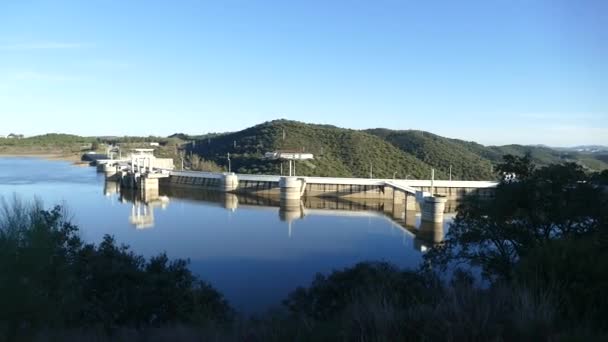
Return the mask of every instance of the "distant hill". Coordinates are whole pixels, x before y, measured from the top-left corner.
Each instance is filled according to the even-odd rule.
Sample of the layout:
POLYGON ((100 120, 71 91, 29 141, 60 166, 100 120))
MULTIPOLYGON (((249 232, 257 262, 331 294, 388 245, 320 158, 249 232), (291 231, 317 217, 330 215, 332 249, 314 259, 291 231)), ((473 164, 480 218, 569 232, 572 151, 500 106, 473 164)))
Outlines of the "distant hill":
POLYGON ((427 163, 445 171, 452 165, 452 176, 459 179, 487 179, 494 176, 490 171, 491 165, 500 162, 503 156, 507 154, 522 156, 529 153, 537 165, 545 165, 566 162, 575 162, 590 170, 602 170, 608 168, 607 158, 603 155, 591 156, 587 154, 578 152, 572 149, 560 150, 543 146, 510 145, 498 146, 486 146, 476 143, 442 137, 428 132, 411 130, 404 130, 372 129, 365 132, 379 136, 403 150, 416 156, 427 163))
POLYGON ((553 148, 557 150, 568 151, 573 151, 583 153, 608 153, 608 146, 596 145, 580 145, 582 146, 566 147, 559 147, 553 148))
POLYGON ((83 143, 90 143, 96 139, 94 138, 84 137, 76 135, 69 134, 53 133, 38 135, 25 138, 17 139, 1 139, 1 145, 16 145, 25 146, 29 145, 52 146, 62 146, 83 143))
POLYGON ((191 135, 183 133, 175 133, 173 134, 168 136, 168 138, 173 138, 180 139, 185 141, 196 140, 200 140, 204 139, 211 138, 227 134, 230 134, 228 133, 210 133, 198 135, 191 135))

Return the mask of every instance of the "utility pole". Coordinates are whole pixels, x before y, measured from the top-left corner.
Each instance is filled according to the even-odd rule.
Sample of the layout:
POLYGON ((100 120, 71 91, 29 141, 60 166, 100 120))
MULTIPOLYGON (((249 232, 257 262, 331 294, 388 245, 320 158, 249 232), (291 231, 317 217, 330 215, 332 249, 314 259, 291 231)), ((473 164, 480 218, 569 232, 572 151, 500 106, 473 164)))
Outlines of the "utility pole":
POLYGON ((452 166, 450 163, 449 170, 449 180, 452 181, 452 166))
POLYGON ((236 140, 234 140, 233 143, 233 148, 236 149, 236 140))
POLYGON ((280 174, 282 177, 283 173, 283 163, 281 160, 280 167, 280 174))
POLYGON ((230 153, 227 153, 228 167, 228 171, 230 174, 231 170, 231 164, 230 153))
POLYGON ((373 178, 373 163, 370 163, 370 172, 369 177, 370 179, 373 178))
POLYGON ((179 154, 181 161, 181 171, 184 171, 184 154, 182 150, 179 154))
POLYGON ((284 141, 286 137, 286 134, 284 128, 282 130, 282 140, 284 141))
POLYGON ((397 172, 396 170, 393 174, 393 179, 394 181, 397 173, 397 172))

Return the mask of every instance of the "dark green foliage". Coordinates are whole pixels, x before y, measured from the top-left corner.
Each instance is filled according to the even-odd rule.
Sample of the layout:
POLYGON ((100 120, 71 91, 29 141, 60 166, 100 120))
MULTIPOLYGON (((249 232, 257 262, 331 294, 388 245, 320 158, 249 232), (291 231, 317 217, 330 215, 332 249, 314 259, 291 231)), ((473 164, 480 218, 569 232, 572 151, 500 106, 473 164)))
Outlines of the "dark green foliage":
POLYGON ((492 288, 506 281, 511 286, 524 287, 533 294, 545 294, 551 297, 550 303, 554 308, 554 328, 570 326, 582 330, 571 332, 568 336, 580 336, 586 331, 607 331, 606 317, 608 313, 608 212, 607 172, 587 174, 580 165, 569 163, 551 165, 538 168, 533 165, 530 156, 518 157, 507 155, 497 169, 515 177, 504 179, 497 188, 494 199, 484 202, 474 198, 467 199, 461 206, 444 242, 425 256, 429 266, 446 266, 459 261, 480 266, 487 277, 493 280, 492 288))
POLYGON ((553 289, 555 297, 560 299, 560 315, 567 321, 584 321, 591 322, 603 329, 608 329, 608 291, 608 227, 604 226, 604 231, 580 238, 551 241, 543 246, 529 252, 515 268, 515 278, 520 282, 525 283, 532 288, 543 289, 549 288, 553 289))
POLYGON ((481 266, 486 276, 493 277, 510 278, 514 264, 529 252, 554 239, 571 238, 599 231, 603 223, 606 209, 606 197, 603 192, 578 165, 570 163, 559 165, 552 165, 536 169, 532 165, 529 157, 520 157, 507 156, 499 169, 509 172, 515 172, 517 177, 514 181, 505 180, 498 185, 493 201, 482 201, 474 197, 467 199, 459 206, 456 218, 451 225, 445 242, 427 256, 435 264, 445 264, 449 261, 460 260, 481 266))
POLYGON ((436 168, 446 174, 449 174, 450 164, 452 167, 452 179, 457 180, 488 180, 494 178, 491 161, 471 151, 450 139, 444 138, 428 132, 411 130, 403 131, 396 131, 384 129, 373 129, 365 132, 379 136, 405 152, 415 156, 419 159, 436 168))
POLYGON ((458 272, 450 284, 441 283, 434 275, 409 271, 402 271, 386 263, 362 263, 353 267, 334 272, 328 276, 318 276, 307 289, 298 289, 290 295, 286 303, 292 314, 291 318, 281 321, 280 326, 291 331, 282 337, 290 340, 313 341, 319 340, 366 341, 496 341, 521 339, 528 340, 543 340, 573 330, 571 325, 560 326, 554 297, 548 291, 533 291, 522 286, 499 283, 487 289, 476 288, 469 273, 458 272))
POLYGON ((535 170, 535 166, 532 162, 531 155, 527 154, 522 157, 518 157, 513 155, 505 155, 503 158, 503 163, 497 165, 496 170, 504 176, 506 181, 510 177, 514 177, 518 180, 525 180, 532 176, 535 170))
POLYGON ((318 274, 308 289, 299 288, 289 295, 288 299, 283 302, 293 313, 301 314, 321 320, 333 318, 344 310, 355 301, 373 296, 391 297, 391 304, 405 307, 410 305, 428 302, 434 296, 428 295, 432 292, 427 287, 436 286, 435 282, 425 278, 417 273, 409 271, 401 271, 388 263, 380 262, 378 263, 360 263, 351 268, 339 271, 335 271, 328 276, 318 274))
POLYGON ((378 136, 393 144, 402 150, 413 155, 430 165, 447 173, 451 164, 453 179, 468 180, 486 180, 495 178, 491 167, 501 161, 504 155, 510 155, 521 157, 528 155, 533 162, 540 166, 564 162, 575 162, 587 169, 600 170, 608 168, 608 163, 602 162, 600 158, 594 158, 590 155, 571 151, 562 151, 540 146, 505 145, 501 146, 485 146, 472 142, 442 137, 428 132, 412 130, 371 129, 364 131, 378 136))
POLYGON ((41 329, 53 329, 95 327, 110 329, 127 326, 133 327, 185 322, 204 324, 211 322, 226 322, 232 317, 232 311, 221 295, 207 284, 196 279, 187 268, 187 262, 183 260, 169 261, 166 255, 162 254, 147 261, 129 250, 127 246, 118 246, 111 236, 106 236, 100 245, 84 244, 77 235, 78 229, 68 221, 59 206, 47 212, 38 204, 28 207, 16 201, 11 207, 4 205, 0 224, 0 335, 14 336, 19 333, 29 333, 41 329))

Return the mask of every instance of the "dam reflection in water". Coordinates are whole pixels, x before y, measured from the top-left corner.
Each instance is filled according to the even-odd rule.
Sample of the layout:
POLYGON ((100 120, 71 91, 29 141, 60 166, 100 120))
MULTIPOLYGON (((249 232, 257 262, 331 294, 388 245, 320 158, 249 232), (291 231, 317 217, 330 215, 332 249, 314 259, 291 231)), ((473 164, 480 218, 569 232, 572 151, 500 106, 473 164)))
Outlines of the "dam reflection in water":
POLYGON ((146 229, 153 228, 155 224, 154 216, 157 209, 165 210, 170 204, 171 198, 192 200, 203 202, 208 205, 218 205, 234 213, 240 208, 253 208, 257 207, 278 208, 278 216, 280 220, 287 223, 287 234, 290 238, 298 221, 310 215, 323 216, 384 217, 403 230, 403 234, 408 234, 414 238, 414 249, 424 253, 429 247, 442 241, 444 237, 447 225, 455 214, 457 203, 453 201, 446 203, 446 213, 444 222, 429 222, 420 220, 420 211, 405 210, 403 206, 394 206, 391 201, 311 197, 305 197, 301 199, 291 200, 267 197, 183 188, 171 187, 160 187, 160 189, 144 191, 121 188, 117 182, 106 180, 104 186, 104 196, 110 196, 117 195, 120 201, 124 203, 131 203, 131 213, 128 219, 129 223, 137 229, 146 229))

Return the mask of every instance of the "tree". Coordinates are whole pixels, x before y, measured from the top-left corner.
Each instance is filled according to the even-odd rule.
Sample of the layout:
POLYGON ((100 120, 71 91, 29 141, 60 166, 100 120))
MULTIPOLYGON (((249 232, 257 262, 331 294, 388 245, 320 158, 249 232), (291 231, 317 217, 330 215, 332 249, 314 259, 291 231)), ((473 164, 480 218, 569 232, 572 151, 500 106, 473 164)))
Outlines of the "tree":
POLYGON ((531 176, 534 172, 536 166, 532 163, 532 159, 530 153, 526 153, 523 157, 520 157, 512 155, 505 155, 503 158, 503 163, 498 164, 496 168, 497 171, 502 174, 504 180, 505 176, 511 175, 515 176, 518 180, 524 180, 531 176))
POLYGON ((586 174, 579 165, 571 163, 552 165, 537 169, 532 165, 529 156, 520 157, 506 156, 498 171, 517 174, 515 181, 504 180, 496 187, 494 199, 487 201, 474 197, 469 197, 459 206, 457 215, 443 243, 425 257, 430 264, 444 267, 453 262, 465 262, 481 267, 484 275, 489 278, 511 278, 515 263, 531 251, 553 240, 585 235, 599 231, 605 222, 606 196, 601 187, 592 181, 593 177, 586 174))
POLYGON ((146 260, 123 245, 118 245, 112 237, 106 236, 98 246, 84 243, 78 235, 78 227, 67 221, 63 210, 60 206, 47 211, 39 203, 29 206, 15 200, 12 205, 0 204, 0 332, 0 336, 8 336, 9 341, 20 335, 40 331, 67 328, 82 328, 102 326, 109 330, 117 327, 185 323, 222 323, 231 320, 233 311, 221 294, 208 284, 198 279, 187 267, 188 262, 180 259, 172 261, 164 254, 146 260))

